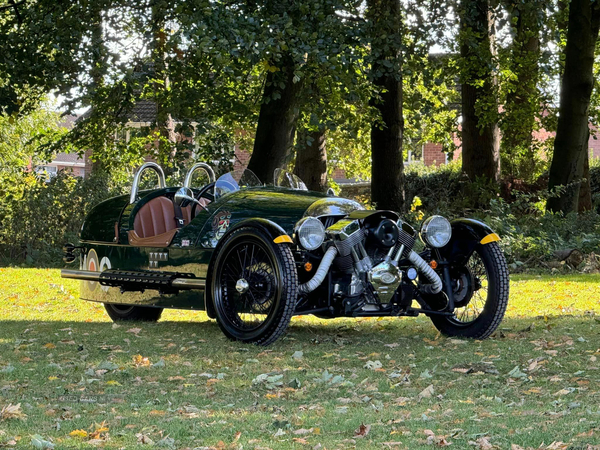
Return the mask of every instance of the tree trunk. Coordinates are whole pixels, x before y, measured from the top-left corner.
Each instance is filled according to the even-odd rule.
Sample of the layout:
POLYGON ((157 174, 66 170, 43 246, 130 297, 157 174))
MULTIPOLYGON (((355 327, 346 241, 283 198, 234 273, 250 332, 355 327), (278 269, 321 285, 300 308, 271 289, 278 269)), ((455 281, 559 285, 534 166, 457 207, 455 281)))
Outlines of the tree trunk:
POLYGON ((263 101, 261 105, 252 155, 247 167, 254 172, 263 183, 272 181, 275 169, 282 167, 288 163, 294 140, 296 124, 299 113, 297 105, 302 82, 294 82, 294 64, 289 57, 287 63, 276 72, 268 72, 263 95, 263 101), (280 82, 285 84, 284 88, 279 87, 280 82))
POLYGON ((570 5, 569 20, 565 53, 565 65, 561 85, 561 95, 558 124, 553 155, 549 177, 549 189, 552 190, 560 186, 565 186, 561 192, 548 200, 546 208, 550 211, 567 213, 579 210, 580 192, 588 150, 589 128, 589 111, 590 99, 594 83, 593 69, 596 43, 600 27, 600 1, 580 0, 572 0, 570 5))
POLYGON ((534 0, 530 2, 517 2, 511 4, 515 35, 512 47, 512 59, 510 63, 510 67, 516 78, 507 97, 502 140, 502 147, 509 160, 511 177, 529 180, 534 175, 535 167, 535 154, 532 145, 536 116, 539 112, 540 104, 537 88, 539 77, 540 35, 539 11, 542 5, 540 0, 534 0))
POLYGON ((296 159, 294 173, 304 181, 309 190, 324 192, 327 188, 327 165, 326 136, 325 129, 311 132, 307 130, 303 129, 298 131, 296 159))
MULTIPOLYGON (((93 11, 91 26, 92 59, 91 62, 92 66, 90 72, 92 84, 91 90, 92 102, 98 98, 99 92, 104 87, 104 78, 107 73, 108 69, 106 62, 108 52, 104 38, 102 15, 102 10, 98 8, 93 11)), ((104 171, 102 161, 98 156, 93 156, 93 148, 87 157, 91 159, 91 175, 96 176, 104 171)), ((104 149, 103 147, 99 153, 103 153, 104 149)), ((106 147, 106 141, 103 146, 106 147)))
POLYGON ((175 161, 177 149, 176 140, 175 124, 169 108, 167 99, 170 86, 167 63, 167 34, 165 28, 167 11, 165 2, 157 1, 152 5, 152 16, 153 54, 154 76, 155 80, 154 87, 154 98, 156 103, 157 113, 156 124, 159 134, 166 142, 166 149, 163 141, 159 146, 159 160, 166 160, 167 165, 165 168, 167 175, 172 174, 175 169, 175 161))
POLYGON ((500 163, 499 152, 500 136, 497 120, 498 108, 495 89, 496 82, 492 68, 494 64, 494 25, 488 0, 462 0, 460 13, 461 19, 460 46, 462 66, 462 169, 473 181, 478 177, 483 177, 497 182, 500 174, 500 163))
POLYGON ((373 83, 381 95, 370 102, 380 112, 380 120, 371 126, 371 156, 372 160, 371 199, 378 209, 387 209, 401 212, 404 208, 404 174, 402 146, 404 128, 403 109, 403 100, 400 47, 402 18, 400 0, 368 0, 368 17, 372 31, 371 44, 372 71, 373 83))

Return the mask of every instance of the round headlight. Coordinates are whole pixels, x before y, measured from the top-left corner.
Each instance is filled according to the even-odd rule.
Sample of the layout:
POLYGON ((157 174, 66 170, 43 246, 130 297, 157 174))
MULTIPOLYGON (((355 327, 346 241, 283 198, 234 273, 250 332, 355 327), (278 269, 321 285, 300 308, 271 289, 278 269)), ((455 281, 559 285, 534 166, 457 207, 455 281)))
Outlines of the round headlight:
POLYGON ((421 237, 425 243, 432 247, 439 248, 445 246, 450 240, 452 234, 451 223, 445 218, 438 215, 434 215, 425 220, 421 228, 421 237))
POLYGON ((297 241, 301 247, 307 250, 314 250, 321 246, 325 237, 325 227, 319 219, 312 217, 306 217, 299 221, 296 226, 295 233, 297 241))

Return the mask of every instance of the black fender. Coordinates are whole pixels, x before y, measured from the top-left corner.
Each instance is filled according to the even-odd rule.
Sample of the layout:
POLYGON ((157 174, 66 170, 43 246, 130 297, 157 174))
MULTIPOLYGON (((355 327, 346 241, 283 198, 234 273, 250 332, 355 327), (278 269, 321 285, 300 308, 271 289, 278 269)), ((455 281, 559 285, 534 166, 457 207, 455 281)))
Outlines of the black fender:
POLYGON ((482 222, 474 219, 461 218, 451 221, 452 231, 452 237, 447 245, 439 249, 439 253, 442 258, 454 265, 464 265, 468 261, 477 245, 481 244, 483 245, 501 240, 500 238, 489 226, 482 222))
POLYGON ((257 228, 272 239, 275 244, 294 244, 293 240, 281 226, 270 220, 263 218, 249 218, 239 222, 229 229, 225 235, 220 239, 219 243, 213 252, 209 266, 205 292, 205 307, 208 317, 212 319, 216 318, 215 309, 211 293, 211 286, 212 270, 214 262, 221 248, 221 242, 224 242, 227 237, 236 230, 245 227, 250 227, 257 228))

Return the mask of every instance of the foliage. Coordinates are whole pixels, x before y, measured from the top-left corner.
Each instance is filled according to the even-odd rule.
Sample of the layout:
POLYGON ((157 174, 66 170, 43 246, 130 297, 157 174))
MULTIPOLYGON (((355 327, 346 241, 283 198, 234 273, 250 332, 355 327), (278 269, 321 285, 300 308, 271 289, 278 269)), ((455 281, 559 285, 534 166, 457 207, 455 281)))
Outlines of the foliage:
POLYGON ((0 167, 3 172, 19 172, 29 165, 33 165, 44 160, 43 156, 37 154, 38 146, 58 138, 67 130, 59 128, 60 114, 41 108, 37 108, 29 113, 18 117, 0 113, 0 167))
POLYGON ((124 186, 115 184, 105 176, 99 176, 83 179, 62 171, 47 183, 45 177, 32 173, 11 174, 4 172, 0 173, 0 260, 4 263, 24 262, 29 265, 45 265, 54 266, 62 264, 62 247, 65 242, 77 242, 79 230, 86 214, 102 200, 125 192, 124 186))

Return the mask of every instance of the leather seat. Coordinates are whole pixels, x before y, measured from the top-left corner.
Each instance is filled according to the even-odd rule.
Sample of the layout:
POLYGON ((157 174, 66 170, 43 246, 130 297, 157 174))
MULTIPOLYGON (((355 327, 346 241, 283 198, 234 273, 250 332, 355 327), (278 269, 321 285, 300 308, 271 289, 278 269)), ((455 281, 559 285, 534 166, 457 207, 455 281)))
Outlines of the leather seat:
MULTIPOLYGON (((173 202, 169 199, 165 197, 158 197, 151 200, 139 209, 134 220, 134 229, 128 232, 129 240, 129 244, 133 246, 144 247, 165 247, 169 245, 177 232, 177 225, 175 217, 175 210, 173 202)), ((184 222, 184 226, 190 223, 192 216, 192 212, 195 205, 189 205, 181 209, 184 222)), ((203 204, 208 203, 206 199, 200 199, 203 204)))
POLYGON ((145 238, 160 235, 177 228, 176 227, 175 215, 173 202, 169 199, 165 197, 158 197, 151 200, 139 209, 134 220, 134 230, 140 238, 145 238))

